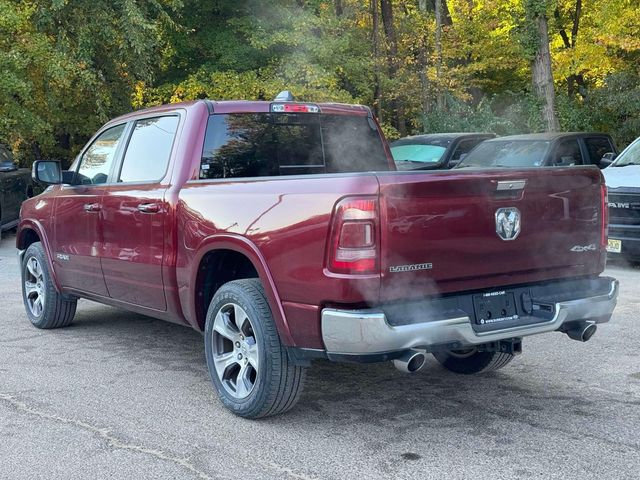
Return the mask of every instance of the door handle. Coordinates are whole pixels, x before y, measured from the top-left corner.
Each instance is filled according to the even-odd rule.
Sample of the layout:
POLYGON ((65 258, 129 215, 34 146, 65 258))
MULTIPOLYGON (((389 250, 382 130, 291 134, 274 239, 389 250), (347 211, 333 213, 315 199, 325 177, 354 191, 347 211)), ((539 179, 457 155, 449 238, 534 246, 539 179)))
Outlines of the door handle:
POLYGON ((89 204, 84 204, 83 208, 85 212, 91 213, 92 212, 99 212, 101 209, 101 205, 98 203, 93 203, 89 204))
POLYGON ((142 204, 138 205, 137 209, 141 212, 144 213, 158 213, 160 210, 160 206, 154 203, 149 203, 147 204, 142 204))

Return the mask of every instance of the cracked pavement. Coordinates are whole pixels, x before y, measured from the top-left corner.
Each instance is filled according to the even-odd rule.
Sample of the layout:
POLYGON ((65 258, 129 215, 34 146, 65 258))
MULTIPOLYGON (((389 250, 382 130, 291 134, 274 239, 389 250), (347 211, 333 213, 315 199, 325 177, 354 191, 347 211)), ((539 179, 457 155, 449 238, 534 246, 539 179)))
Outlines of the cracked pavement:
POLYGON ((620 300, 611 323, 601 326, 591 341, 583 345, 557 333, 524 339, 524 354, 500 372, 470 378, 443 371, 432 358, 417 375, 405 376, 389 364, 349 365, 316 362, 311 370, 305 392, 298 406, 285 416, 258 421, 241 420, 225 410, 217 400, 206 372, 201 334, 183 327, 82 300, 72 327, 42 332, 32 327, 24 313, 13 236, 4 234, 0 247, 0 479, 83 479, 106 478, 201 479, 259 479, 518 478, 573 479, 598 478, 637 479, 640 475, 640 333, 640 269, 619 265, 609 266, 607 273, 621 280, 620 300))

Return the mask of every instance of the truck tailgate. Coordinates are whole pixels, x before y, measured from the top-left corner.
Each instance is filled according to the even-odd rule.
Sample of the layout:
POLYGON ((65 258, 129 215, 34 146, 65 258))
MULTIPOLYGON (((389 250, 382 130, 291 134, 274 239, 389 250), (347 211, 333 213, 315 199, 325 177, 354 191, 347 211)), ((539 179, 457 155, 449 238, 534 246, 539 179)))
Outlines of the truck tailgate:
POLYGON ((593 275, 604 270, 605 253, 602 244, 602 178, 598 169, 570 167, 520 170, 457 170, 439 173, 407 172, 378 173, 380 186, 382 301, 387 301, 467 290, 522 284, 567 277, 593 275))

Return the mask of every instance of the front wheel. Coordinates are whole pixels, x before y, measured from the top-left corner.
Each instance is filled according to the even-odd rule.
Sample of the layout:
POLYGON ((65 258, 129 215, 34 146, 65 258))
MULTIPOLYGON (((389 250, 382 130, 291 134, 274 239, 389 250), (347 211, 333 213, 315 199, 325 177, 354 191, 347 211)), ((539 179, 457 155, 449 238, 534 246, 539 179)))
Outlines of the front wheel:
POLYGON ((245 418, 261 418, 286 412, 296 404, 302 391, 306 372, 305 368, 292 364, 280 340, 262 285, 258 279, 244 279, 230 282, 222 286, 215 295, 208 310, 205 329, 205 349, 208 369, 213 383, 223 404, 234 413, 245 418))
POLYGON ((467 349, 435 352, 433 354, 437 361, 445 368, 453 372, 461 374, 474 374, 494 371, 505 367, 514 357, 512 353, 479 351, 475 346, 467 349))
POLYGON ((57 291, 52 281, 47 258, 45 250, 40 242, 35 242, 29 246, 24 256, 22 264, 22 284, 23 300, 28 318, 35 327, 43 329, 59 328, 69 325, 73 320, 76 310, 77 301, 63 296, 57 291))

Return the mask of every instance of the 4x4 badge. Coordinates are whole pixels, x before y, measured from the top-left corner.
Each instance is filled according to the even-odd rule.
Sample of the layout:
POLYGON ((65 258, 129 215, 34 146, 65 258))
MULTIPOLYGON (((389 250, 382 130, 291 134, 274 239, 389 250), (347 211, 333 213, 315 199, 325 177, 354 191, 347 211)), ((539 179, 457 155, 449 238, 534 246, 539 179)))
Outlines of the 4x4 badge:
POLYGON ((520 232, 521 228, 521 212, 515 207, 505 207, 497 210, 495 214, 496 228, 496 232, 501 239, 507 241, 516 239, 520 232))

